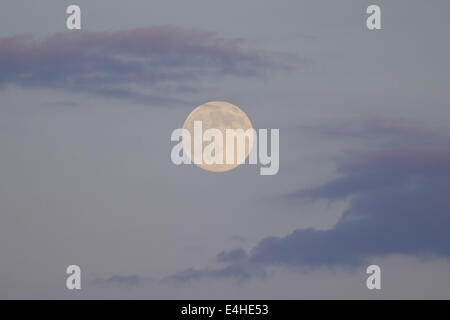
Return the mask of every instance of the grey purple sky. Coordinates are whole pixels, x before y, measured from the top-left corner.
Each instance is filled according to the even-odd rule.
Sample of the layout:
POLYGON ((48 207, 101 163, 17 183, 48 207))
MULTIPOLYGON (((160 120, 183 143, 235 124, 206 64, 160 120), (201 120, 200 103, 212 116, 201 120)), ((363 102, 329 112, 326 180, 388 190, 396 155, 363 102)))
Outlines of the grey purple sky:
POLYGON ((450 1, 171 1, 2 1, 0 6, 0 298, 288 298, 450 298, 450 89, 450 1), (256 128, 280 128, 280 172, 274 176, 260 176, 258 167, 246 166, 219 175, 191 166, 174 166, 170 160, 170 135, 197 105, 214 100, 229 101, 244 110, 256 128), (71 264, 81 265, 83 290, 76 292, 65 289, 65 268, 71 264), (382 31, 367 31, 365 10, 370 3, 382 6, 382 31), (82 31, 66 30, 66 7, 76 2, 82 9, 82 31), (369 291, 365 285, 367 265, 380 265, 382 291, 369 291))

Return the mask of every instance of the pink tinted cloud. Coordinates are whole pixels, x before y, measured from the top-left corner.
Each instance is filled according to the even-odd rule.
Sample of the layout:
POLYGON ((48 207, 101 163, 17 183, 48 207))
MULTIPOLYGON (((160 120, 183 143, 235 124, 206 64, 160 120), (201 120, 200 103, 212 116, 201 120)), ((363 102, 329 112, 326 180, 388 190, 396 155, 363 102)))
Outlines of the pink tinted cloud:
POLYGON ((171 26, 161 26, 121 31, 58 33, 43 39, 38 39, 29 35, 0 38, 0 85, 11 84, 22 86, 45 87, 78 91, 109 96, 143 100, 156 94, 164 94, 164 87, 177 88, 181 93, 185 90, 195 90, 202 80, 218 79, 226 75, 238 77, 249 77, 261 75, 265 70, 277 67, 268 54, 244 49, 244 41, 240 39, 224 39, 211 32, 205 32, 171 26), (145 86, 144 92, 135 91, 133 87, 145 86))

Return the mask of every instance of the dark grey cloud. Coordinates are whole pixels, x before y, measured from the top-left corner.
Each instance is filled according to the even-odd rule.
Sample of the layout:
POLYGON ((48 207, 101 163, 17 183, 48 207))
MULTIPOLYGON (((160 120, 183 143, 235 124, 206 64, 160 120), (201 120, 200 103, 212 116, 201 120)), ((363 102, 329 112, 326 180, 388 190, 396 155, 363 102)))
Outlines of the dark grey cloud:
POLYGON ((37 39, 31 36, 13 36, 0 38, 0 86, 11 84, 28 87, 40 87, 62 89, 114 98, 125 99, 140 103, 169 104, 180 104, 184 100, 179 97, 184 93, 194 93, 203 89, 200 84, 201 80, 229 75, 237 77, 251 77, 260 75, 277 65, 266 53, 244 50, 244 41, 240 39, 224 39, 211 32, 204 32, 171 26, 160 26, 123 31, 107 32, 70 32, 56 34, 43 39, 37 39))
MULTIPOLYGON (((267 237, 261 241, 247 253, 243 249, 220 253, 217 258, 228 265, 215 270, 192 270, 183 277, 174 278, 180 281, 185 281, 194 278, 228 275, 225 270, 245 270, 250 277, 255 273, 263 274, 267 267, 276 266, 296 267, 303 269, 337 266, 351 268, 366 264, 371 258, 399 254, 420 257, 450 257, 450 161, 450 145, 420 145, 418 137, 432 137, 427 131, 418 129, 405 123, 379 118, 379 123, 390 123, 392 137, 403 135, 405 139, 409 136, 404 146, 382 147, 376 150, 354 150, 347 153, 338 166, 338 177, 321 186, 299 191, 289 195, 290 200, 296 202, 325 200, 329 201, 346 199, 350 200, 349 207, 334 227, 328 230, 299 229, 284 237, 267 237), (239 256, 238 260, 234 261, 233 256, 239 256)), ((375 137, 378 129, 368 129, 369 137, 375 137)), ((389 135, 380 129, 379 135, 389 135)), ((435 135, 440 139, 443 135, 435 135)))
POLYGON ((249 261, 258 264, 271 265, 314 266, 345 265, 350 266, 365 263, 368 258, 393 254, 435 255, 450 256, 450 200, 447 195, 450 187, 450 147, 416 147, 385 149, 373 152, 350 153, 349 158, 339 169, 340 177, 322 186, 299 192, 295 196, 301 199, 340 199, 351 197, 350 207, 339 221, 332 229, 324 231, 310 230, 297 230, 285 237, 272 237, 264 239, 252 250, 249 261))

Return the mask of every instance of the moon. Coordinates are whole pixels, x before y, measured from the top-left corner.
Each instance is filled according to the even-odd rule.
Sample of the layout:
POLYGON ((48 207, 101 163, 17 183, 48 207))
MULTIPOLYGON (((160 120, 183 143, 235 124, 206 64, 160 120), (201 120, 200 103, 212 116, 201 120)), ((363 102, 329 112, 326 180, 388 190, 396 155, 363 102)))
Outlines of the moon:
MULTIPOLYGON (((189 131, 191 136, 191 154, 188 153, 189 158, 193 161, 194 129, 194 121, 202 121, 203 128, 203 132, 209 129, 217 129, 221 131, 223 138, 223 152, 219 152, 219 157, 223 159, 222 164, 213 163, 211 164, 193 162, 199 167, 207 171, 220 172, 230 171, 243 163, 238 161, 237 156, 237 143, 235 143, 234 162, 230 164, 226 164, 226 129, 242 129, 245 131, 252 128, 252 124, 245 112, 238 107, 230 103, 222 101, 211 101, 203 104, 195 108, 188 116, 183 124, 183 128, 189 131)), ((245 139, 245 156, 244 161, 248 156, 253 145, 253 137, 245 139)), ((205 142, 202 138, 204 151, 206 145, 212 142, 205 142)), ((187 150, 186 145, 183 140, 184 149, 187 150)))

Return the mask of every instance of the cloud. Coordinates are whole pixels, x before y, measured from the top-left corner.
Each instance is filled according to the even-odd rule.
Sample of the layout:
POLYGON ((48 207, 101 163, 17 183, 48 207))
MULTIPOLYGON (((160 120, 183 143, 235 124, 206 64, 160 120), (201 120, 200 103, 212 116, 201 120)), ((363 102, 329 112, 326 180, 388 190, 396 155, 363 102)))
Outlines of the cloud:
POLYGON ((82 32, 58 33, 43 39, 37 39, 29 35, 5 37, 0 38, 0 87, 11 84, 26 87, 62 89, 113 98, 130 100, 137 103, 174 104, 183 103, 180 94, 196 92, 203 89, 200 85, 201 80, 229 75, 237 77, 250 77, 257 76, 276 66, 267 53, 250 51, 243 48, 244 41, 239 39, 224 39, 211 32, 204 32, 171 26, 154 27, 112 32, 82 32))
MULTIPOLYGON (((443 257, 450 257, 450 154, 450 144, 437 144, 444 135, 434 135, 438 142, 422 145, 418 136, 431 137, 426 130, 419 130, 414 126, 401 121, 392 122, 381 118, 375 121, 391 128, 390 133, 395 146, 384 146, 375 150, 354 150, 341 159, 337 169, 338 177, 322 185, 290 194, 289 198, 297 201, 324 200, 328 201, 348 199, 350 204, 334 227, 328 230, 298 229, 284 237, 268 237, 263 239, 248 252, 239 249, 218 254, 218 260, 227 265, 214 270, 193 270, 177 280, 184 281, 195 278, 224 276, 228 275, 225 270, 245 270, 249 277, 257 274, 264 275, 267 269, 273 266, 295 267, 304 270, 321 267, 341 267, 352 268, 367 264, 373 258, 398 254, 414 256, 418 258, 443 257), (405 145, 399 145, 397 139, 399 135, 403 136, 405 145)), ((378 129, 366 129, 372 139, 382 135, 388 139, 389 134, 378 129)))
POLYGON ((310 198, 319 199, 340 199, 351 196, 350 207, 332 229, 323 231, 313 230, 297 230, 285 237, 270 237, 263 240, 252 250, 249 261, 256 264, 271 265, 308 266, 321 266, 340 265, 353 266, 365 263, 370 257, 397 254, 450 256, 450 200, 447 195, 450 188, 450 147, 412 147, 408 148, 385 149, 374 152, 362 152, 349 155, 349 159, 339 167, 340 177, 322 186, 299 192, 295 195, 300 199, 310 198))
POLYGON ((447 135, 423 128, 423 124, 417 121, 406 120, 401 118, 382 116, 370 116, 362 118, 349 120, 338 123, 333 123, 303 126, 304 130, 315 133, 327 138, 340 139, 344 138, 349 139, 372 140, 384 142, 390 145, 406 144, 410 145, 425 144, 437 144, 447 142, 449 137, 447 135))
POLYGON ((239 282, 242 281, 248 280, 249 278, 257 276, 262 277, 266 275, 266 273, 264 269, 257 266, 253 266, 247 263, 238 264, 234 263, 227 266, 219 268, 213 269, 215 268, 195 269, 193 268, 187 269, 169 276, 163 279, 163 282, 170 282, 181 283, 198 280, 205 279, 218 279, 231 278, 239 282))
POLYGON ((238 262, 242 260, 246 257, 246 251, 240 248, 241 249, 230 250, 232 251, 226 252, 228 251, 223 251, 217 255, 217 260, 220 262, 238 262))
POLYGON ((136 275, 114 275, 106 279, 98 279, 94 281, 94 284, 110 285, 114 285, 127 286, 132 287, 137 286, 145 282, 149 281, 149 279, 141 277, 142 276, 136 275))

